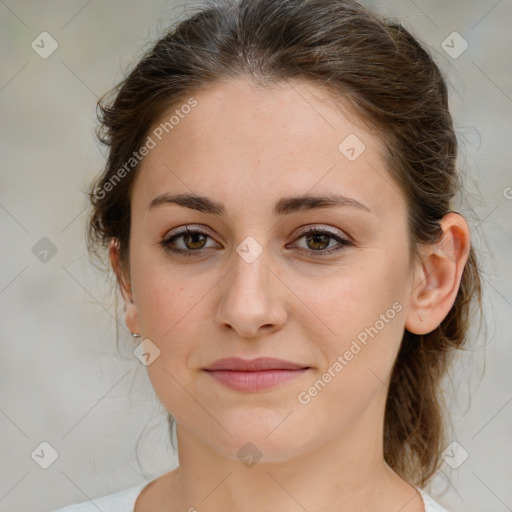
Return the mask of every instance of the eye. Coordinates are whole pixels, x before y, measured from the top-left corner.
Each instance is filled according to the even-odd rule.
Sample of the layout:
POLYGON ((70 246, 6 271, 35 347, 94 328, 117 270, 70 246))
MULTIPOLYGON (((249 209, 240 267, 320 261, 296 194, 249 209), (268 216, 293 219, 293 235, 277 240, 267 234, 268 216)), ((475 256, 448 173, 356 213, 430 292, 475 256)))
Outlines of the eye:
POLYGON ((191 229, 187 228, 164 239, 160 243, 166 251, 185 256, 192 256, 200 255, 206 247, 206 239, 211 238, 207 233, 197 229, 191 229), (178 248, 173 246, 175 240, 182 238, 182 248, 178 248))
POLYGON ((314 227, 302 232, 298 240, 305 239, 306 247, 305 249, 308 254, 316 256, 319 255, 326 255, 340 250, 345 246, 353 245, 351 241, 338 235, 338 234, 324 228, 316 228, 314 227), (328 247, 333 241, 338 243, 333 247, 328 247))

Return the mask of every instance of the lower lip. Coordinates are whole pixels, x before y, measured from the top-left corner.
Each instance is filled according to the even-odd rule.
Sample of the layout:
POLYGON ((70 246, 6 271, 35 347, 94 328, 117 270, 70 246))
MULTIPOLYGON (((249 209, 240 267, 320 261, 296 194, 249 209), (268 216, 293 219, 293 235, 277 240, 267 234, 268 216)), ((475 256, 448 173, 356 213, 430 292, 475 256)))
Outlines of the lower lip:
POLYGON ((296 370, 275 370, 253 371, 239 371, 217 370, 207 370, 208 374, 221 383, 234 390, 248 392, 261 391, 270 389, 280 384, 297 378, 305 373, 309 369, 305 368, 296 370))

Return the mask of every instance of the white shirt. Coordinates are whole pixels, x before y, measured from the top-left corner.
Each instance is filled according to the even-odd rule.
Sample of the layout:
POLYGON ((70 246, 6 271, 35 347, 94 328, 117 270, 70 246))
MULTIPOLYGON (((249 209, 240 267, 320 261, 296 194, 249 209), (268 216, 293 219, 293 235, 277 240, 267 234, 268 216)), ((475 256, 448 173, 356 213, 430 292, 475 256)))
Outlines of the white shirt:
MULTIPOLYGON (((138 485, 100 498, 94 499, 94 503, 90 501, 79 503, 54 510, 53 512, 98 512, 99 509, 103 512, 134 512, 135 503, 142 490, 151 482, 145 482, 138 485)), ((449 512, 442 507, 420 488, 416 487, 423 499, 425 512, 449 512)))

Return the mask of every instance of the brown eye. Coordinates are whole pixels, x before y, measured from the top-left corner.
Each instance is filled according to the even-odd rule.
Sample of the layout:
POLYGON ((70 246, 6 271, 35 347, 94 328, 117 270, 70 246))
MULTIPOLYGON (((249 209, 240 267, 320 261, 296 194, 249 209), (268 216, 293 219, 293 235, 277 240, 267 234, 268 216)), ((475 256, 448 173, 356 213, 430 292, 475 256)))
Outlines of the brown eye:
POLYGON ((206 249, 211 248, 206 246, 207 240, 212 238, 208 234, 200 230, 187 228, 186 230, 175 234, 161 241, 160 244, 168 252, 185 256, 199 256, 203 254, 206 249))
POLYGON ((325 229, 314 228, 303 232, 297 240, 305 239, 306 244, 305 251, 311 255, 320 256, 327 255, 342 249, 342 247, 352 245, 352 242, 342 237, 337 234, 325 229), (332 242, 337 242, 334 246, 328 247, 332 242))
POLYGON ((182 235, 184 243, 187 248, 194 250, 202 249, 206 242, 206 236, 197 232, 193 232, 182 235))
POLYGON ((326 248, 329 244, 332 237, 329 236, 322 233, 316 233, 312 234, 308 234, 306 237, 306 240, 310 248, 314 250, 322 250, 326 248))

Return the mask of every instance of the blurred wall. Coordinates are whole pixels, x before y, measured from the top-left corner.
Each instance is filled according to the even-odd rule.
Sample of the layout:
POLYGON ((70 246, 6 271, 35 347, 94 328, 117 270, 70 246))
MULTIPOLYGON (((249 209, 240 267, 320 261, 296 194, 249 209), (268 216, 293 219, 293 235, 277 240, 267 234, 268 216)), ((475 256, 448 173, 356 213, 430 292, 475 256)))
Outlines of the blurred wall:
MULTIPOLYGON (((116 307, 105 276, 93 268, 86 254, 84 238, 86 200, 83 191, 104 162, 94 136, 96 102, 176 15, 182 16, 190 4, 156 0, 142 2, 86 0, 34 2, 26 0, 1 0, 0 5, 0 142, 1 146, 0 187, 1 264, 0 275, 0 346, 0 510, 41 512, 119 490, 157 476, 178 464, 170 446, 163 408, 157 401, 141 364, 130 353, 135 344, 124 328, 122 316, 118 325, 120 356, 116 348, 116 307)), ((459 166, 466 172, 467 202, 461 203, 483 264, 487 335, 476 338, 471 351, 458 361, 447 394, 453 416, 454 430, 442 472, 427 490, 453 512, 496 512, 512 510, 512 390, 509 365, 512 359, 512 286, 510 256, 512 249, 512 186, 510 129, 512 120, 511 41, 512 3, 505 1, 390 0, 365 2, 379 12, 399 19, 428 46, 449 80, 452 109, 461 146, 459 166)))

